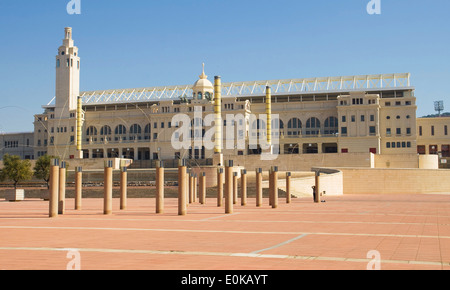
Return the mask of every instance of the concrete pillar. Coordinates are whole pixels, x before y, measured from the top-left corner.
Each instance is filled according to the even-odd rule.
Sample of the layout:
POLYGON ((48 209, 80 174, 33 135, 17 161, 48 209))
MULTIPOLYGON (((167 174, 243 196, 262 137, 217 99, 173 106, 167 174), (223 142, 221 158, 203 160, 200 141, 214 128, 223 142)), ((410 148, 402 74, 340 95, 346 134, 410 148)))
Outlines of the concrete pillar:
POLYGON ((104 176, 104 215, 108 215, 112 214, 112 196, 113 176, 113 166, 112 161, 108 160, 109 161, 105 161, 104 176))
POLYGON ((206 204, 206 175, 204 172, 200 174, 199 181, 199 201, 202 205, 206 204))
POLYGON ((225 213, 228 214, 232 214, 233 212, 233 162, 234 161, 230 160, 226 162, 225 173, 225 213))
POLYGON ((190 195, 190 172, 188 168, 186 167, 185 189, 186 189, 186 207, 190 207, 189 206, 190 201, 189 201, 192 197, 190 195))
POLYGON ((197 174, 194 174, 193 181, 193 202, 195 203, 197 202, 198 186, 198 178, 197 174))
POLYGON ((60 164, 59 173, 59 189, 58 210, 58 214, 63 215, 65 212, 65 206, 66 186, 66 162, 62 161, 60 164))
POLYGON ((186 215, 187 201, 187 191, 186 184, 187 186, 186 177, 187 179, 186 169, 187 169, 185 160, 179 160, 178 177, 178 215, 182 216, 186 215))
POLYGON ((242 206, 246 206, 247 202, 247 170, 242 170, 241 175, 241 204, 242 206))
POLYGON ((316 203, 320 203, 320 171, 316 171, 315 178, 315 189, 314 202, 316 203))
POLYGON ((218 168, 217 177, 217 206, 220 207, 222 206, 223 202, 224 184, 224 168, 218 168))
POLYGON ((291 172, 287 172, 286 175, 286 203, 289 204, 291 203, 291 172))
POLYGON ((272 198, 272 208, 277 208, 278 206, 278 168, 277 166, 273 166, 271 171, 272 173, 271 180, 272 178, 272 186, 270 189, 271 194, 272 198))
POLYGON ((262 205, 263 196, 262 183, 262 169, 260 168, 259 167, 256 171, 256 205, 257 207, 261 207, 262 205))
POLYGON ((75 177, 75 210, 81 210, 82 204, 82 167, 78 167, 76 168, 75 177))
POLYGON ((54 218, 58 216, 58 202, 59 198, 58 194, 59 188, 59 160, 57 159, 52 159, 51 162, 50 170, 49 193, 49 216, 50 218, 54 218))
POLYGON ((317 146, 318 150, 318 154, 322 154, 323 152, 323 143, 318 143, 317 146))
POLYGON ((158 161, 157 163, 156 170, 156 214, 163 214, 164 212, 164 165, 162 161, 158 161))
POLYGON ((233 174, 233 204, 237 204, 238 196, 238 174, 239 173, 235 172, 233 174))
POLYGON ((194 178, 193 173, 190 173, 188 176, 189 181, 189 185, 188 189, 189 193, 189 204, 192 204, 194 201, 194 178))
POLYGON ((273 204, 273 190, 272 192, 273 186, 273 178, 272 167, 269 171, 269 206, 272 206, 273 204))
POLYGON ((127 208, 127 167, 123 167, 121 168, 120 183, 120 210, 126 210, 127 208))

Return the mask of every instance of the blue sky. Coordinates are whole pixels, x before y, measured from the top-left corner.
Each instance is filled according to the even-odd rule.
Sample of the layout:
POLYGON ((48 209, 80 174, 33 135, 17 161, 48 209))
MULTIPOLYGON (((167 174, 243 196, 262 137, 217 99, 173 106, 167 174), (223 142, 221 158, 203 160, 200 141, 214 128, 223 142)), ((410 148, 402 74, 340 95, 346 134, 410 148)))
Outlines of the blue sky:
POLYGON ((92 90, 190 84, 195 82, 201 72, 201 63, 206 62, 206 72, 211 80, 214 75, 221 75, 224 82, 350 75, 411 72, 418 102, 418 116, 434 113, 433 102, 442 99, 450 112, 450 93, 446 85, 450 82, 450 21, 448 15, 450 11, 450 0, 381 0, 381 15, 369 15, 366 10, 367 0, 295 0, 259 1, 247 0, 127 0, 81 0, 81 15, 69 15, 66 10, 67 0, 0 0, 0 123, 0 132, 33 131, 33 115, 42 112, 41 106, 48 103, 54 96, 55 68, 55 55, 64 35, 64 27, 72 26, 75 43, 79 48, 82 63, 81 80, 81 91, 92 90))

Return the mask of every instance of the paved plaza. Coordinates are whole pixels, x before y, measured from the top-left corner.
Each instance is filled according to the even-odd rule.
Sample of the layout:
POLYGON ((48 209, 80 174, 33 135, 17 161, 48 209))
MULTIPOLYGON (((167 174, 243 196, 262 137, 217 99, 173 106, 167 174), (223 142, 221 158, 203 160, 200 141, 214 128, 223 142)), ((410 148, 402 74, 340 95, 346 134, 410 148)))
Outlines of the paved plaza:
POLYGON ((45 201, 29 199, 19 203, 0 202, 0 270, 21 269, 64 270, 76 264, 81 270, 106 269, 193 270, 264 270, 347 269, 366 270, 369 265, 378 265, 382 270, 395 269, 450 269, 450 195, 349 195, 338 197, 327 197, 325 203, 314 204, 310 198, 293 199, 292 205, 280 199, 278 209, 269 208, 267 198, 262 208, 256 208, 254 199, 249 199, 246 207, 235 205, 233 214, 225 215, 224 208, 217 208, 215 199, 208 199, 206 205, 190 204, 187 216, 177 216, 177 199, 166 199, 164 215, 155 215, 155 199, 129 199, 127 211, 119 211, 119 199, 113 199, 113 215, 103 216, 103 199, 84 199, 82 211, 74 211, 74 199, 66 200, 66 214, 53 219, 48 218, 49 203, 45 201))

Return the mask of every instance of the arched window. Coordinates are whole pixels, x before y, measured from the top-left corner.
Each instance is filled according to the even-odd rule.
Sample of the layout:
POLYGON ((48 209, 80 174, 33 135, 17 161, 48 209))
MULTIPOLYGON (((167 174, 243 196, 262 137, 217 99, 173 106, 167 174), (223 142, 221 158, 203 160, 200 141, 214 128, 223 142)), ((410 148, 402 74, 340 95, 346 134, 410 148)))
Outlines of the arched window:
POLYGON ((115 129, 115 135, 126 135, 127 130, 125 126, 121 125, 118 125, 115 129))
POLYGON ((297 118, 292 118, 288 123, 288 127, 287 132, 288 136, 298 136, 302 134, 301 132, 302 130, 302 122, 297 118))
POLYGON ((102 127, 100 131, 100 135, 103 136, 108 136, 112 134, 112 131, 110 126, 106 125, 102 127))
POLYGON ((201 100, 203 95, 202 94, 201 92, 198 92, 198 99, 201 100))
POLYGON ((327 118, 324 124, 324 134, 327 135, 337 134, 339 132, 339 128, 338 119, 335 117, 331 117, 327 118))
POLYGON ((207 100, 211 100, 211 94, 208 92, 205 93, 205 97, 207 100))
POLYGON ((141 126, 137 124, 133 124, 130 129, 130 140, 141 140, 141 135, 142 131, 141 126))
POLYGON ((140 134, 142 133, 141 126, 137 124, 135 124, 131 126, 130 130, 130 134, 140 134))
POLYGON ((272 119, 271 124, 272 132, 272 136, 277 136, 284 135, 284 122, 280 119, 272 119), (277 132, 278 130, 278 134, 276 134, 277 132))
POLYGON ((320 123, 319 119, 313 117, 309 119, 308 118, 306 125, 306 135, 319 135, 320 131, 320 123))
POLYGON ((150 128, 152 128, 152 124, 150 123, 145 126, 144 135, 144 139, 147 140, 151 140, 151 133, 152 129, 150 128))
POLYGON ((89 127, 88 127, 86 132, 86 136, 97 136, 98 134, 97 128, 93 127, 95 126, 91 126, 89 127))

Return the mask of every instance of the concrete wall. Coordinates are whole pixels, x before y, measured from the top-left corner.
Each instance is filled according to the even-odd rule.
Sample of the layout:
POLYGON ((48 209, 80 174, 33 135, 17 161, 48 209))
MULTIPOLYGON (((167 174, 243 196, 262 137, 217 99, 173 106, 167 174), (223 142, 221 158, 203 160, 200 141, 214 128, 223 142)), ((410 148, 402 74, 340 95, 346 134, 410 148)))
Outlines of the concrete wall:
POLYGON ((439 161, 437 155, 429 155, 407 154, 402 154, 400 155, 374 155, 374 168, 411 168, 434 169, 439 169, 439 161))
POLYGON ((344 194, 411 194, 450 193, 450 170, 411 169, 386 169, 346 168, 339 169, 343 172, 343 190, 344 194))
POLYGON ((228 156, 224 155, 224 161, 231 159, 234 160, 234 165, 244 167, 248 170, 254 170, 257 168, 261 168, 264 170, 269 170, 271 166, 276 165, 278 166, 280 171, 310 171, 312 167, 365 167, 370 168, 372 165, 373 154, 367 153, 350 153, 346 154, 304 154, 282 155, 278 155, 276 159, 269 161, 261 160, 261 156, 257 155, 243 156, 228 156))

